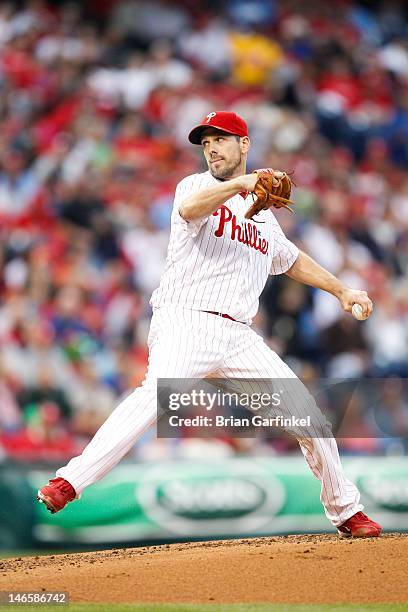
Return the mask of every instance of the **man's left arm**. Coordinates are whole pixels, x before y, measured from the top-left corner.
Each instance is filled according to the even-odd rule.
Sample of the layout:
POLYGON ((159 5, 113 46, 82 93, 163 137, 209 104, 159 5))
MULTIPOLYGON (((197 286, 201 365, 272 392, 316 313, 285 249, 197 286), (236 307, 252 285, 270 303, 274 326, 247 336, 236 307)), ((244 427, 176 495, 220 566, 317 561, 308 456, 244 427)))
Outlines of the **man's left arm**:
POLYGON ((320 265, 303 251, 299 251, 299 255, 294 263, 284 274, 297 281, 328 292, 337 297, 340 302, 342 307, 346 312, 350 312, 354 303, 360 304, 362 308, 364 316, 368 316, 372 313, 373 305, 371 300, 365 291, 357 290, 349 288, 336 277, 320 265))

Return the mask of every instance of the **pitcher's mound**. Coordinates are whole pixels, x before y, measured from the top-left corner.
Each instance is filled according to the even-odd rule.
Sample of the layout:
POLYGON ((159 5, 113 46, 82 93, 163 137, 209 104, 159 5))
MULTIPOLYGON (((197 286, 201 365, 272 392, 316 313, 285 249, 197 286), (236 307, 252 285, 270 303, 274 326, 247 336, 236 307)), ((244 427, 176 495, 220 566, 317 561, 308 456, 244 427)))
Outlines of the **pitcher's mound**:
POLYGON ((117 549, 108 551, 0 560, 0 591, 10 590, 11 584, 13 591, 67 591, 72 602, 156 602, 227 603, 260 602, 295 603, 408 602, 408 535, 389 534, 376 539, 358 540, 342 540, 333 535, 290 536, 178 544, 131 549, 117 549))

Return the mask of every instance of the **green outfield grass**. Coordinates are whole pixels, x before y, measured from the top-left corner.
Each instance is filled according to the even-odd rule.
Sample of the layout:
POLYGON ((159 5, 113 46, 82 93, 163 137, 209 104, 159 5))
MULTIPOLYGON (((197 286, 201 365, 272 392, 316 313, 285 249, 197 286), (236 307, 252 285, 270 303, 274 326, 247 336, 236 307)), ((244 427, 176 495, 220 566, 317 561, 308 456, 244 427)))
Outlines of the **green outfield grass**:
MULTIPOLYGON (((70 612, 186 612, 209 612, 215 609, 220 612, 340 612, 400 612, 408 610, 408 604, 394 604, 390 603, 378 604, 323 604, 309 605, 260 603, 254 604, 141 604, 110 604, 77 604, 49 606, 48 605, 32 606, 21 605, 17 608, 32 612, 37 612, 41 610, 45 612, 53 612, 66 610, 70 612)), ((0 610, 16 609, 16 606, 0 606, 0 610)))

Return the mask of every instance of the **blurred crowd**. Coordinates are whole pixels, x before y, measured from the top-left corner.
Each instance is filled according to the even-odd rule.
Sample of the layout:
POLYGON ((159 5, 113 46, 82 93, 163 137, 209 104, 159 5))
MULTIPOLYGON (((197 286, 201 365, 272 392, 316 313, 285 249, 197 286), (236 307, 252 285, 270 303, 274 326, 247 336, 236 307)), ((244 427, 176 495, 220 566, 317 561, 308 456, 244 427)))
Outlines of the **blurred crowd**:
MULTIPOLYGON (((367 289, 375 304, 374 314, 363 324, 343 313, 334 297, 295 283, 284 276, 269 279, 254 326, 299 375, 311 382, 321 378, 408 377, 408 19, 404 1, 360 2, 349 0, 229 0, 222 2, 151 0, 64 2, 29 1, 0 3, 0 457, 59 459, 80 450, 125 393, 142 382, 148 361, 146 341, 151 313, 148 299, 158 284, 165 259, 175 184, 186 175, 205 170, 199 147, 191 147, 186 138, 189 129, 211 110, 231 109, 248 121, 251 136, 250 169, 267 166, 294 171, 296 215, 278 214, 287 236, 352 287, 367 289)), ((274 442, 218 441, 219 452, 281 452, 274 442)), ((145 457, 178 452, 183 445, 155 441, 152 431, 135 450, 135 455, 145 457)), ((354 444, 351 452, 383 452, 384 444, 368 437, 354 444)), ((395 436, 408 429, 408 408, 400 402, 395 436)))

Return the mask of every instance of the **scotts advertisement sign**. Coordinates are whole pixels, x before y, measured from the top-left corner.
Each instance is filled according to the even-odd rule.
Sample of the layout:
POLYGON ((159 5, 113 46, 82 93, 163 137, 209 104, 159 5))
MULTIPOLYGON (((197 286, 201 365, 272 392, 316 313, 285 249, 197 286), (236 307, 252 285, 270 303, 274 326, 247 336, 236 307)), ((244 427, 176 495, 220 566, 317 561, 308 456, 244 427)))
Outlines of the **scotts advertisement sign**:
POLYGON ((262 529, 282 508, 285 502, 285 489, 281 481, 268 472, 264 465, 245 461, 226 463, 225 468, 220 470, 221 474, 215 473, 214 467, 194 466, 188 467, 184 464, 170 465, 170 469, 164 472, 162 466, 148 470, 141 484, 136 491, 137 501, 147 517, 162 527, 180 535, 187 533, 194 535, 211 532, 215 534, 236 533, 262 529))
MULTIPOLYGON (((63 512, 52 516, 39 504, 34 505, 33 537, 36 542, 65 542, 75 544, 172 540, 329 531, 334 529, 325 517, 319 500, 320 483, 311 475, 302 457, 279 458, 237 458, 209 461, 169 461, 161 463, 122 463, 104 479, 86 490, 79 501, 70 504, 63 512)), ((404 458, 356 458, 344 460, 346 472, 359 486, 366 511, 380 521, 386 530, 408 530, 408 460, 404 458)), ((31 469, 27 476, 33 500, 36 489, 50 476, 49 472, 31 469)))

